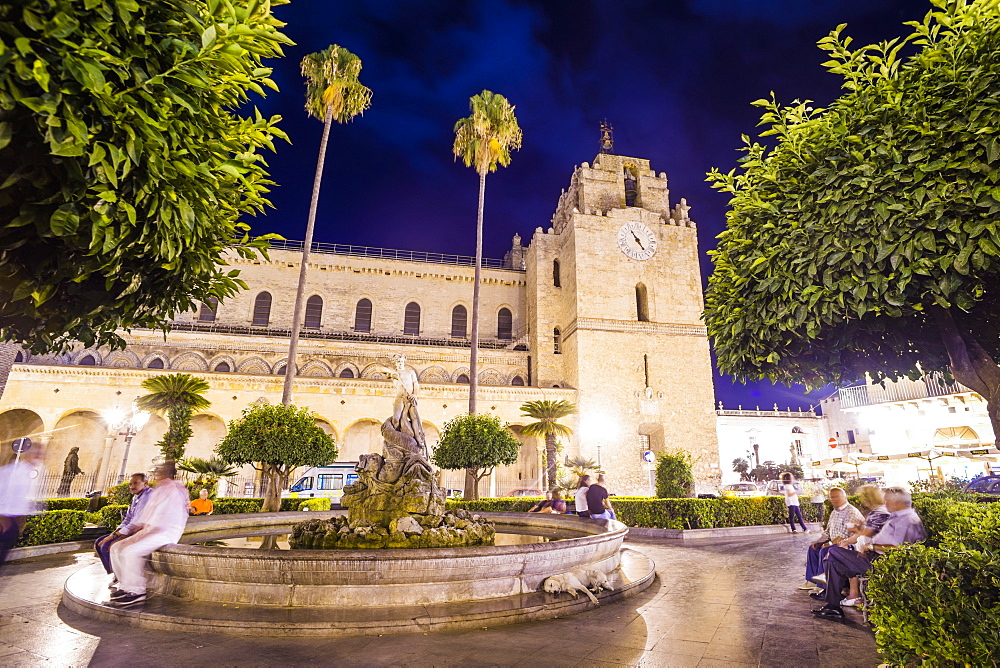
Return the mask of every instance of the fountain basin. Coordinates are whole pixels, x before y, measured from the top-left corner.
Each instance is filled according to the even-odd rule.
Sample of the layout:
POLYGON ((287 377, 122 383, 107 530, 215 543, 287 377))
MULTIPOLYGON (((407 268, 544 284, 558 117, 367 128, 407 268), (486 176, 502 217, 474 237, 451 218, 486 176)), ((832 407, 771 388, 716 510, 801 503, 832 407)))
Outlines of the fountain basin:
MULTIPOLYGON (((117 609, 107 606, 107 591, 99 564, 72 575, 65 587, 63 601, 68 608, 82 615, 147 628, 200 631, 211 629, 234 635, 338 635, 422 631, 549 618, 594 607, 588 599, 540 592, 542 581, 551 575, 581 568, 600 568, 608 573, 615 590, 600 593, 601 602, 619 600, 643 590, 654 578, 653 564, 643 555, 620 547, 629 529, 619 522, 586 520, 576 516, 515 513, 479 513, 504 531, 559 533, 561 540, 529 544, 427 549, 375 550, 270 550, 171 544, 150 556, 149 590, 158 594, 137 608, 117 609)), ((287 531, 295 522, 322 515, 309 511, 191 518, 183 541, 201 542, 235 531, 248 535, 287 531)))

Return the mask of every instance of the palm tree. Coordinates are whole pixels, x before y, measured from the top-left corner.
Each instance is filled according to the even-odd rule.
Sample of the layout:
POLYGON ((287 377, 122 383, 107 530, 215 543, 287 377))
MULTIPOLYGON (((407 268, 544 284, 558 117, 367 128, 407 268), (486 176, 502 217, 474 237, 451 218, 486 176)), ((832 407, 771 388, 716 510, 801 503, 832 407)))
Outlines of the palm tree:
POLYGON ((325 50, 305 56, 301 62, 301 73, 307 79, 306 106, 307 114, 323 121, 323 129, 315 173, 303 249, 293 316, 282 398, 282 404, 287 405, 291 403, 292 385, 296 367, 295 360, 303 310, 307 265, 312 241, 329 133, 333 120, 345 124, 370 107, 372 92, 357 80, 363 65, 360 58, 341 46, 331 45, 325 50))
POLYGON ((567 458, 565 465, 575 474, 578 479, 590 471, 595 471, 599 468, 599 464, 593 459, 581 457, 577 457, 573 458, 567 458))
POLYGON ((574 414, 577 410, 575 405, 565 400, 554 401, 548 400, 529 401, 521 406, 522 415, 539 420, 522 427, 521 435, 544 437, 546 446, 546 458, 547 486, 551 488, 557 485, 557 437, 569 437, 573 431, 568 427, 557 422, 561 418, 574 414))
POLYGON ((219 479, 225 477, 232 477, 238 474, 238 469, 218 457, 214 456, 209 459, 197 458, 193 457, 184 459, 178 463, 177 468, 180 470, 199 474, 195 481, 198 486, 203 486, 213 490, 219 479))
POLYGON ((476 256, 471 335, 470 384, 469 415, 475 415, 478 383, 479 297, 480 293, 485 183, 487 173, 496 171, 497 166, 508 166, 511 160, 511 151, 521 148, 522 133, 514 113, 515 108, 502 96, 486 90, 470 99, 471 115, 456 122, 453 152, 456 159, 461 158, 467 167, 473 167, 479 175, 479 191, 476 238, 476 256))
POLYGON ((139 409, 159 414, 167 413, 168 429, 158 444, 164 457, 173 460, 181 459, 187 442, 191 436, 190 420, 194 412, 207 409, 212 403, 202 395, 211 387, 202 379, 188 374, 178 373, 151 377, 143 381, 140 385, 150 393, 139 397, 134 402, 139 409))

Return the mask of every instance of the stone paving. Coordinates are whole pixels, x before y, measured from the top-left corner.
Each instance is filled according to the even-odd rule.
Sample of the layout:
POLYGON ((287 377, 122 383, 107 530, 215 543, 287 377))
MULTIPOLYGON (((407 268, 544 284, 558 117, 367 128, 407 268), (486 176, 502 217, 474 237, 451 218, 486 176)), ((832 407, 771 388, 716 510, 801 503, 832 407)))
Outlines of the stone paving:
POLYGON ((1 666, 116 666, 132 663, 147 666, 337 665, 342 666, 681 666, 767 666, 874 667, 880 663, 872 634, 855 611, 848 611, 847 622, 820 620, 809 613, 816 603, 795 588, 803 581, 804 553, 811 535, 781 535, 683 541, 645 538, 628 541, 628 545, 649 555, 657 563, 658 581, 636 598, 565 618, 469 631, 338 639, 241 638, 218 635, 162 632, 124 628, 85 619, 58 605, 66 577, 97 559, 90 553, 53 555, 8 563, 0 573, 0 660, 1 666))

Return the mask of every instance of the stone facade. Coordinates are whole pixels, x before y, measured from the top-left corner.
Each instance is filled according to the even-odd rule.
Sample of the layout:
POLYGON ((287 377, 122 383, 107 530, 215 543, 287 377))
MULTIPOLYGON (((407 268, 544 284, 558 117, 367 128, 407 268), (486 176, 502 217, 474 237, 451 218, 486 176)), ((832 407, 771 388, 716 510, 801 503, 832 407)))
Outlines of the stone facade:
MULTIPOLYGON (((703 306, 696 231, 684 199, 671 210, 666 175, 653 173, 647 160, 604 154, 576 169, 547 230, 537 228, 527 247, 517 235, 504 261, 489 261, 483 269, 479 406, 515 426, 526 424, 519 407, 531 399, 566 399, 579 405, 580 413, 567 421, 575 433, 561 454, 599 458, 614 493, 649 493, 649 472, 641 454, 646 450, 685 449, 694 455, 699 483, 713 485, 720 476, 709 346, 700 315, 703 306)), ((271 249, 268 259, 230 259, 250 288, 220 305, 180 316, 169 334, 138 330, 126 334, 126 350, 78 349, 66 355, 33 357, 21 352, 0 402, 0 440, 31 434, 48 445, 47 466, 56 471, 70 445, 81 445, 80 464, 84 471, 118 469, 125 439, 107 432, 100 412, 113 407, 128 408, 148 376, 178 370, 200 375, 210 383, 211 409, 196 417, 188 455, 207 457, 225 433, 225 424, 255 400, 279 401, 300 257, 290 242, 271 249)), ((294 400, 313 409, 340 445, 343 462, 382 448, 377 426, 391 411, 393 392, 381 366, 395 353, 403 354, 422 383, 421 413, 430 445, 436 441, 444 422, 466 411, 473 270, 468 258, 341 246, 318 247, 310 259, 304 327, 300 344, 294 400)), ((517 488, 539 487, 541 444, 525 437, 520 462, 494 474, 483 494, 503 494, 517 488)), ((166 423, 155 416, 131 444, 129 469, 142 467, 153 454, 166 423)), ((445 486, 461 487, 461 475, 447 474, 445 486)))

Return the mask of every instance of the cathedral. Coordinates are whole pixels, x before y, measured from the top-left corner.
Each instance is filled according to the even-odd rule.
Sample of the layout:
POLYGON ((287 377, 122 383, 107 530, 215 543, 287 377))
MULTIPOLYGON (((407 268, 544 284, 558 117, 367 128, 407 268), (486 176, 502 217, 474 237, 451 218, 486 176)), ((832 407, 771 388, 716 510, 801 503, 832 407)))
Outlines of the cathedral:
MULTIPOLYGON (((523 444, 517 464, 497 470, 481 483, 482 496, 543 487, 543 443, 518 433, 529 421, 519 410, 526 401, 565 399, 577 405, 579 413, 562 421, 574 430, 559 455, 595 459, 607 473, 609 490, 620 495, 652 493, 649 452, 682 449, 691 453, 699 485, 714 486, 720 475, 709 342, 700 316, 703 306, 696 228, 684 198, 671 208, 666 174, 653 172, 648 160, 605 153, 575 168, 547 227, 537 227, 526 246, 517 235, 503 260, 483 260, 478 409, 508 422, 523 444)), ((107 425, 108 410, 128 410, 151 375, 182 371, 206 379, 211 407, 194 417, 187 455, 208 458, 233 419, 255 401, 280 402, 283 374, 289 373, 288 338, 301 257, 301 242, 274 242, 267 259, 229 259, 249 288, 222 304, 208 303, 174 321, 170 333, 137 329, 124 334, 126 349, 78 349, 62 355, 35 356, 17 350, 0 403, 0 439, 4 444, 25 435, 46 448, 45 465, 56 476, 71 446, 79 447, 80 476, 72 489, 100 488, 122 468, 143 470, 158 452, 155 445, 167 427, 163 418, 154 415, 135 436, 107 425)), ((420 382, 420 409, 429 446, 433 447, 445 422, 467 411, 474 260, 468 257, 316 243, 308 266, 307 297, 295 373, 293 402, 310 408, 339 445, 339 461, 356 461, 361 454, 381 450, 380 423, 391 414, 394 391, 385 369, 392 355, 403 355, 420 382)), ((444 472, 446 486, 462 488, 462 472, 444 472)), ((6 446, 0 464, 13 456, 6 446)))

